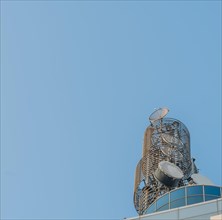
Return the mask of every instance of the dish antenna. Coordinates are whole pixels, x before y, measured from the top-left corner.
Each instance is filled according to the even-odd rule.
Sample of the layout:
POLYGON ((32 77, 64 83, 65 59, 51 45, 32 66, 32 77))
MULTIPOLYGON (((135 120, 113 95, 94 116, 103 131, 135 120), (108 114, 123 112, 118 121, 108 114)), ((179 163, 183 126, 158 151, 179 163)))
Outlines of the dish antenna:
POLYGON ((183 146, 183 145, 182 141, 178 138, 172 135, 164 133, 162 133, 161 136, 162 140, 166 143, 172 146, 177 146, 175 147, 182 148, 183 146))
POLYGON ((156 121, 161 119, 166 116, 169 111, 169 109, 165 108, 160 108, 156 110, 149 116, 149 119, 151 123, 152 123, 156 121))
POLYGON ((193 179, 194 183, 201 185, 214 185, 212 181, 206 177, 201 175, 202 174, 196 173, 194 174, 192 174, 191 177, 193 179))
POLYGON ((165 185, 169 187, 171 187, 176 186, 180 179, 182 179, 184 175, 182 171, 179 167, 174 164, 167 161, 161 161, 158 165, 158 167, 155 172, 154 175, 156 179, 165 185))
POLYGON ((160 149, 164 155, 165 155, 171 159, 174 159, 175 161, 179 161, 183 160, 183 156, 181 152, 179 152, 179 150, 174 148, 172 145, 172 147, 170 146, 161 146, 160 149))

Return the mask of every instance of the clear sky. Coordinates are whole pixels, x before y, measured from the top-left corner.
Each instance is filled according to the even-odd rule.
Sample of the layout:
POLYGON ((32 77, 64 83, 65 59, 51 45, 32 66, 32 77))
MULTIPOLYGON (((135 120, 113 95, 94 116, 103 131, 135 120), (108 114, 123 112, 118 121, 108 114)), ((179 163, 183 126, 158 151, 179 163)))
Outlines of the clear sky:
POLYGON ((148 118, 155 108, 166 106, 170 109, 168 116, 181 120, 189 129, 191 136, 191 150, 201 174, 208 176, 217 186, 221 184, 221 1, 1 1, 1 218, 9 219, 120 219, 137 215, 133 203, 134 172, 137 164, 141 158, 143 134, 149 123, 148 118))

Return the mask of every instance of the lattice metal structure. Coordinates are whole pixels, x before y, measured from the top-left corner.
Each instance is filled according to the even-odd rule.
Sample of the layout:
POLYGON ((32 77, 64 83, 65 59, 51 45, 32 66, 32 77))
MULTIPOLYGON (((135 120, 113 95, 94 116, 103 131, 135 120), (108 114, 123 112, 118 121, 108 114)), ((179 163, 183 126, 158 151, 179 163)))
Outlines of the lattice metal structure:
POLYGON ((143 215, 147 209, 158 197, 178 187, 187 185, 191 179, 191 175, 198 172, 196 167, 194 164, 190 154, 190 137, 189 132, 185 125, 178 120, 171 118, 166 118, 165 115, 170 111, 166 108, 160 108, 153 113, 149 118, 151 123, 147 128, 144 135, 142 158, 137 165, 135 173, 134 196, 134 205, 139 215, 143 215))

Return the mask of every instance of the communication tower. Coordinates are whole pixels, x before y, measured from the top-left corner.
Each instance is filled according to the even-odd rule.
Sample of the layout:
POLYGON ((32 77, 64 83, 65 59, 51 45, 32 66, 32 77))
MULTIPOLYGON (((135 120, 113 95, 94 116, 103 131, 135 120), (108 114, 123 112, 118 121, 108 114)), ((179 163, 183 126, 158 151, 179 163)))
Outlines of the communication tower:
MULTIPOLYGON (((158 211, 186 205, 189 204, 190 198, 194 200, 194 197, 186 197, 189 193, 192 185, 197 185, 201 188, 196 188, 196 190, 202 190, 202 201, 205 201, 208 197, 205 196, 204 192, 209 190, 208 186, 214 190, 217 188, 221 191, 220 187, 212 186, 213 184, 209 179, 199 174, 193 158, 191 158, 190 147, 190 135, 188 130, 182 122, 176 119, 166 117, 169 111, 168 108, 159 108, 152 113, 149 118, 150 124, 145 131, 143 145, 142 158, 137 165, 135 173, 134 196, 134 206, 139 215, 147 214, 158 211), (170 204, 170 196, 177 193, 177 205, 170 204), (184 192, 184 195, 180 202, 180 198, 178 188, 182 192, 184 192), (162 206, 156 203, 162 203, 162 206)), ((217 195, 221 197, 221 192, 217 195)), ((212 197, 212 199, 219 198, 217 197, 212 197)))

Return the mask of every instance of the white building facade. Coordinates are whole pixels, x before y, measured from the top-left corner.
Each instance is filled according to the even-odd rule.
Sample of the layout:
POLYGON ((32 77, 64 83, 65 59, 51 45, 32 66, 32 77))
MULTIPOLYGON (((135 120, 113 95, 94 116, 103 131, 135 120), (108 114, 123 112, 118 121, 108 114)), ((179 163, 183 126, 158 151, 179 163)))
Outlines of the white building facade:
POLYGON ((143 215, 131 218, 126 219, 129 220, 222 220, 222 198, 218 198, 220 199, 216 199, 204 202, 199 203, 176 208, 163 211, 159 211, 154 213, 143 215))

